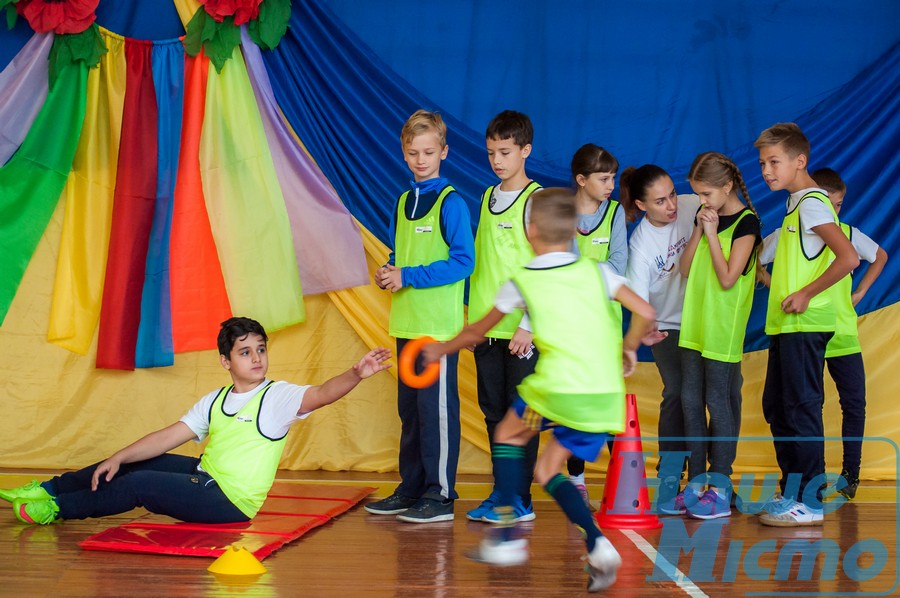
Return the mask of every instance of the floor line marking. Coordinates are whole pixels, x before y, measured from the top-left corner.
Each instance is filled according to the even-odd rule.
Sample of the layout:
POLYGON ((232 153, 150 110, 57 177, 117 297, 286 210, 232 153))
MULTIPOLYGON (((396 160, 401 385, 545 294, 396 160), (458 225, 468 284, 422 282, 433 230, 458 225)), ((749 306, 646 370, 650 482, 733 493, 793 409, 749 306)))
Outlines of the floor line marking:
POLYGON ((694 598, 709 598, 709 596, 704 592, 686 575, 664 557, 648 542, 639 534, 632 530, 625 529, 620 531, 654 564, 654 567, 658 567, 681 589, 687 594, 694 598))

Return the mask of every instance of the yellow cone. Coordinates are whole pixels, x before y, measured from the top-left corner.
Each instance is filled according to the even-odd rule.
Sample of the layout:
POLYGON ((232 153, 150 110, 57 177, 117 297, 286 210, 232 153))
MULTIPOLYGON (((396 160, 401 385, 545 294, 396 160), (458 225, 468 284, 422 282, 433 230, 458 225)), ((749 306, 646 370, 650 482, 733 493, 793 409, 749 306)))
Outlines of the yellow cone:
POLYGON ((241 546, 232 545, 208 567, 208 571, 216 574, 231 575, 259 575, 266 572, 266 569, 256 557, 245 548, 241 546))

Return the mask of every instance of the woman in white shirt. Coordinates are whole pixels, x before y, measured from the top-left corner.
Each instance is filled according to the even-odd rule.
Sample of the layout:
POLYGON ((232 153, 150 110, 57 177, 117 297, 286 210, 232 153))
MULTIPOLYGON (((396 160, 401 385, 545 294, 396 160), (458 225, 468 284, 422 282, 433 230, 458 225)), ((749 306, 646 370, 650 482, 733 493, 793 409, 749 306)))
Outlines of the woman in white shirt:
POLYGON ((662 514, 684 514, 685 510, 680 480, 687 455, 681 399, 681 356, 683 350, 679 348, 679 335, 686 280, 680 273, 679 261, 693 230, 695 216, 700 206, 697 195, 677 195, 671 177, 659 166, 648 164, 638 168, 630 167, 623 171, 620 178, 620 200, 630 221, 644 214, 631 234, 626 276, 632 289, 657 311, 657 327, 644 341, 651 350, 663 383, 658 432, 660 459, 658 467, 661 480, 657 508, 662 514))

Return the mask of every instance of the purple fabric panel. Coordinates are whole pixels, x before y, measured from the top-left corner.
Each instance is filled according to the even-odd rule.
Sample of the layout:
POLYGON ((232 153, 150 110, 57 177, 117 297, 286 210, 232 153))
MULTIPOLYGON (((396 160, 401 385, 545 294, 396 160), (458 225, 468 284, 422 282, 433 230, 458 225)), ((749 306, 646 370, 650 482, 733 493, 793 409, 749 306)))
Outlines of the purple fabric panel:
POLYGON ((291 227, 303 293, 307 295, 369 284, 369 278, 360 230, 332 186, 318 167, 298 144, 281 118, 260 52, 242 27, 243 54, 259 107, 275 168, 284 197, 291 227))
POLYGON ((21 144, 45 101, 48 90, 48 57, 54 38, 53 34, 35 34, 0 74, 0 165, 5 164, 21 144))

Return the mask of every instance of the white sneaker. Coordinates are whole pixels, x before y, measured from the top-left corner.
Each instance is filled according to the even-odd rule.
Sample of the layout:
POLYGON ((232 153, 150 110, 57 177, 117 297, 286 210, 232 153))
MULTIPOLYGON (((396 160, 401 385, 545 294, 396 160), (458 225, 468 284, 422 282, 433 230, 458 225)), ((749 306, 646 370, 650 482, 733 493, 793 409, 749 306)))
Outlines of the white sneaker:
POLYGON ((529 557, 528 548, 528 540, 523 538, 502 541, 489 537, 482 540, 479 545, 468 552, 467 556, 473 560, 480 562, 498 566, 514 566, 526 563, 529 557))
POLYGON ((622 558, 606 536, 601 536, 596 542, 594 548, 586 557, 588 564, 587 570, 590 575, 587 587, 588 592, 596 592, 608 588, 616 581, 617 571, 622 563, 622 558))
POLYGON ((763 525, 779 527, 788 527, 821 526, 824 522, 824 517, 823 510, 809 507, 803 503, 788 499, 781 501, 780 506, 787 507, 779 512, 765 512, 759 516, 759 520, 763 525), (790 504, 785 504, 788 500, 790 504))

